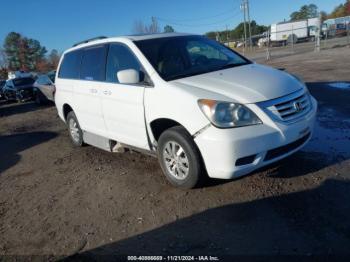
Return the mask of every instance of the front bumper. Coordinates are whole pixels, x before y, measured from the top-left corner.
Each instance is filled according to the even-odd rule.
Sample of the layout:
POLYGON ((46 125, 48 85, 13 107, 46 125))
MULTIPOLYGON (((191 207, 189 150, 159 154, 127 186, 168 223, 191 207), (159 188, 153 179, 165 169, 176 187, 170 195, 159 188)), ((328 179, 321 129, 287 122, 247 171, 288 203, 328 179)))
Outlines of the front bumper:
POLYGON ((286 157, 294 153, 303 147, 311 138, 317 110, 317 101, 312 97, 312 108, 308 114, 298 121, 292 124, 288 124, 272 121, 265 113, 262 120, 264 124, 259 125, 228 129, 219 129, 213 126, 210 127, 195 137, 195 141, 202 155, 209 177, 224 179, 229 179, 239 177, 248 174, 257 169, 286 157))
POLYGON ((8 100, 12 100, 23 101, 29 100, 33 98, 33 89, 31 88, 25 88, 27 89, 11 90, 7 90, 6 92, 6 96, 8 100))

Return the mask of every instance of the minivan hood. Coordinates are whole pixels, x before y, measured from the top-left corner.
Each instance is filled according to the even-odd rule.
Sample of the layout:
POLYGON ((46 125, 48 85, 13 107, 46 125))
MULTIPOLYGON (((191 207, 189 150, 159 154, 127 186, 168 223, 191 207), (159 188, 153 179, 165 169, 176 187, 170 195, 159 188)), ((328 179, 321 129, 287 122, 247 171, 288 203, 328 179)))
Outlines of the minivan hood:
POLYGON ((304 84, 289 74, 270 67, 256 64, 250 64, 241 66, 189 77, 171 81, 176 85, 181 86, 185 85, 189 87, 199 88, 222 95, 232 99, 236 102, 243 103, 254 103, 268 100, 284 96, 301 89, 304 88, 304 84))

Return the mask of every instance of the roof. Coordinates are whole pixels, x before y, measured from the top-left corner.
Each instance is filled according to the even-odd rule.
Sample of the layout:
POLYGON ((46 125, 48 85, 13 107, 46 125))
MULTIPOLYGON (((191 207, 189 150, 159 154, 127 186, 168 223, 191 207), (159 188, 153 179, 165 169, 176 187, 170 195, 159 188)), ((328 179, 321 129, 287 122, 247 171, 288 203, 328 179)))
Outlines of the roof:
POLYGON ((126 38, 127 38, 133 41, 145 40, 149 39, 162 38, 170 37, 183 36, 187 36, 192 35, 194 34, 182 33, 159 33, 155 34, 144 34, 134 35, 120 36, 126 38))
POLYGON ((159 33, 157 34, 149 34, 131 35, 112 37, 98 37, 82 41, 76 44, 71 48, 67 49, 64 53, 81 48, 89 46, 96 44, 102 44, 115 41, 121 41, 125 40, 132 41, 136 41, 152 39, 161 38, 171 37, 184 36, 190 36, 195 34, 181 33, 159 33))

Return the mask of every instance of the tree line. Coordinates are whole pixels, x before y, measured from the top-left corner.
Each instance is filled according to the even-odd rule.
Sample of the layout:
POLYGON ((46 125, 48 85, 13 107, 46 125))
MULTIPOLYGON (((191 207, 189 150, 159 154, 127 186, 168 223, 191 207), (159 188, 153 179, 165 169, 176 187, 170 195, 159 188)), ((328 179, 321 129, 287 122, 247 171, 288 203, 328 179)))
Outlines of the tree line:
POLYGON ((331 13, 327 15, 327 18, 335 18, 339 17, 350 16, 350 0, 345 0, 347 1, 343 4, 341 4, 334 8, 334 9, 331 13))
POLYGON ((3 48, 0 48, 0 78, 7 78, 7 72, 20 70, 28 72, 34 71, 43 73, 48 71, 55 70, 58 64, 60 57, 58 52, 55 48, 48 54, 47 49, 43 46, 42 46, 38 40, 26 37, 16 32, 10 32, 6 37, 4 41, 3 48))
MULTIPOLYGON (((215 32, 214 31, 208 32, 205 35, 210 38, 213 39, 219 38, 219 41, 231 40, 236 39, 240 39, 243 37, 244 33, 244 22, 243 22, 239 24, 232 30, 227 30, 215 32)), ((251 29, 252 35, 257 35, 262 34, 262 33, 267 31, 268 27, 266 26, 257 24, 257 22, 253 20, 250 24, 251 25, 251 29)), ((246 23, 246 28, 248 28, 249 23, 246 23)))
MULTIPOLYGON (((319 15, 318 8, 315 4, 311 4, 307 5, 303 5, 298 11, 293 12, 290 16, 290 20, 292 21, 311 18, 316 17, 319 15)), ((346 0, 344 4, 341 4, 335 7, 332 12, 328 14, 324 11, 320 11, 321 18, 322 22, 327 19, 335 18, 339 17, 350 16, 350 0, 346 0)))

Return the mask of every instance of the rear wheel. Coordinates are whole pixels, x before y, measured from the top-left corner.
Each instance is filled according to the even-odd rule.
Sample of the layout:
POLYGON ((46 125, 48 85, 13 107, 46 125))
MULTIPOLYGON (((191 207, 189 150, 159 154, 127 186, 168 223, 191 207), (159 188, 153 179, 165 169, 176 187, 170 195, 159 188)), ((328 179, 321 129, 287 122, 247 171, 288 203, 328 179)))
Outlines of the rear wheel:
POLYGON ((68 113, 67 118, 67 122, 69 134, 72 142, 74 146, 79 146, 77 147, 83 146, 83 133, 81 129, 77 119, 73 111, 72 111, 68 113))
POLYGON ((201 180, 203 169, 200 153, 190 134, 182 127, 178 126, 169 129, 162 133, 158 142, 158 157, 163 172, 171 184, 177 187, 188 189, 197 186, 201 180))

